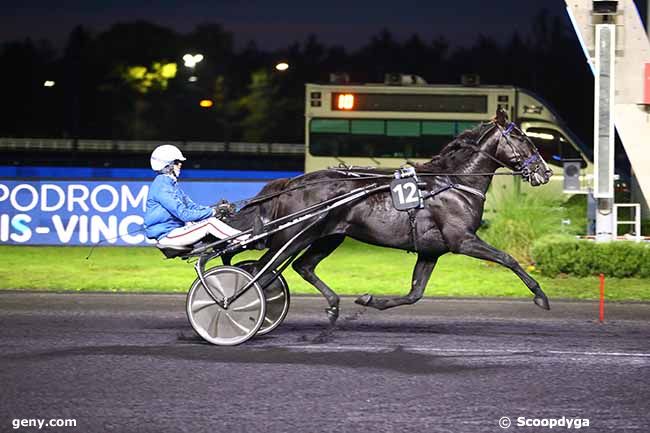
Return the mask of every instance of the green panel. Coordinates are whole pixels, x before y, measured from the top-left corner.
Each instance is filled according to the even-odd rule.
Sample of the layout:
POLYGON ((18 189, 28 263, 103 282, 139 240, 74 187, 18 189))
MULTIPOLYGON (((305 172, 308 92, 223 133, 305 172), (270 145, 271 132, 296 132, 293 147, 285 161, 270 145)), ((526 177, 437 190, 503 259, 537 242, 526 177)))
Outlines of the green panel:
POLYGON ((349 121, 342 119, 313 119, 310 123, 310 131, 318 133, 349 133, 349 121))
POLYGON ((451 121, 422 121, 422 135, 435 135, 452 136, 456 134, 456 126, 455 122, 451 121))
POLYGON ((457 132, 458 134, 468 129, 472 129, 480 124, 482 122, 474 121, 458 121, 457 124, 457 132))
POLYGON ((354 134, 379 135, 385 135, 385 120, 351 120, 351 133, 354 134))
POLYGON ((404 137, 409 136, 420 136, 420 121, 409 121, 387 120, 387 134, 385 135, 392 136, 404 137))

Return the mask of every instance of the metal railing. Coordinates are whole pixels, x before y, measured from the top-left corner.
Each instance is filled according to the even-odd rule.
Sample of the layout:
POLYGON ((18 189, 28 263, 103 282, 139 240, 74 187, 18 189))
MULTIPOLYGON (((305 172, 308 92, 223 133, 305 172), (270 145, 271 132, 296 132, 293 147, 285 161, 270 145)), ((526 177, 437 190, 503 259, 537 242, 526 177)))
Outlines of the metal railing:
POLYGON ((142 141, 82 139, 77 140, 69 139, 8 138, 0 138, 0 150, 9 150, 20 151, 33 150, 97 152, 110 151, 141 153, 150 152, 160 144, 174 144, 182 150, 189 152, 216 152, 254 154, 289 154, 296 155, 304 153, 305 145, 298 143, 256 143, 234 142, 229 143, 200 141, 142 141))
POLYGON ((615 203, 614 206, 613 213, 615 232, 616 235, 618 225, 630 225, 634 227, 634 234, 633 238, 636 242, 640 242, 642 240, 641 233, 641 213, 640 204, 636 203, 615 203), (633 220, 619 220, 619 215, 618 211, 622 208, 629 208, 633 210, 634 218, 633 220))

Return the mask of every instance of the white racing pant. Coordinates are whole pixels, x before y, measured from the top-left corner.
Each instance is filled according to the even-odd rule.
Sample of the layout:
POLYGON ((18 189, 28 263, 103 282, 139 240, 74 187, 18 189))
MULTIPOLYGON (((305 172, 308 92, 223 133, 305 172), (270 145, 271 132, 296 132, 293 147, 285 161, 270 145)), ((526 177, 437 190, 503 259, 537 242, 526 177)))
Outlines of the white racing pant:
MULTIPOLYGON (((237 234, 242 232, 214 217, 209 218, 201 221, 187 223, 185 226, 174 229, 163 238, 158 241, 158 244, 164 246, 187 246, 195 244, 208 235, 212 235, 218 239, 223 239, 237 234)), ((242 240, 249 237, 249 235, 242 235, 238 240, 242 240)))

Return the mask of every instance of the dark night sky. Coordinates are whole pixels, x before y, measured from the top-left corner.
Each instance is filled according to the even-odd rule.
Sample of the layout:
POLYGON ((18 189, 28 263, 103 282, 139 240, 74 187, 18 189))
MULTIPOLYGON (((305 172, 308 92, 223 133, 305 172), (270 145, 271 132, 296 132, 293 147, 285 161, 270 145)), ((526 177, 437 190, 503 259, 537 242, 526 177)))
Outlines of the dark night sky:
POLYGON ((240 47, 249 40, 255 40, 262 49, 284 48, 294 41, 304 41, 309 34, 316 34, 319 40, 327 44, 340 44, 353 50, 366 43, 383 28, 388 28, 400 41, 416 32, 426 41, 441 35, 453 43, 468 45, 481 33, 505 41, 516 28, 523 34, 527 33, 533 16, 545 7, 553 14, 565 16, 563 0, 460 0, 443 2, 432 0, 329 0, 325 1, 295 0, 205 1, 196 0, 174 1, 120 0, 105 1, 73 0, 60 2, 48 0, 26 1, 4 0, 0 6, 0 42, 21 39, 29 36, 34 39, 45 38, 51 40, 58 49, 63 46, 71 29, 80 23, 96 32, 105 30, 114 22, 144 19, 187 33, 198 24, 209 21, 221 23, 225 29, 234 33, 236 45, 240 47))

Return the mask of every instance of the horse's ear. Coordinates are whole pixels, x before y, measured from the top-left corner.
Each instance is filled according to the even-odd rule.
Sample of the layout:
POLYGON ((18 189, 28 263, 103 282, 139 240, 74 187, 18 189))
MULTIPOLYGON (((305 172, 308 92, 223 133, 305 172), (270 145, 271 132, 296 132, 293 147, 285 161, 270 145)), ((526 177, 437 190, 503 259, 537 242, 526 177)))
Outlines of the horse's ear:
POLYGON ((495 120, 497 124, 503 127, 505 127, 508 121, 508 115, 506 111, 502 108, 498 108, 496 112, 495 120))

